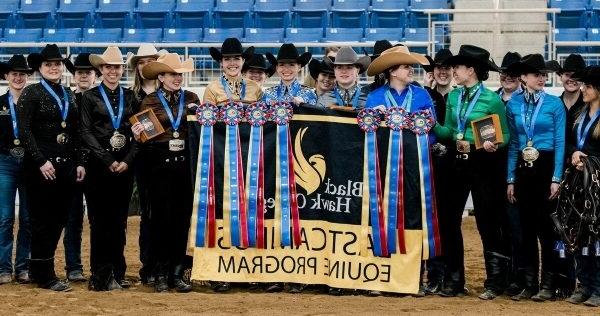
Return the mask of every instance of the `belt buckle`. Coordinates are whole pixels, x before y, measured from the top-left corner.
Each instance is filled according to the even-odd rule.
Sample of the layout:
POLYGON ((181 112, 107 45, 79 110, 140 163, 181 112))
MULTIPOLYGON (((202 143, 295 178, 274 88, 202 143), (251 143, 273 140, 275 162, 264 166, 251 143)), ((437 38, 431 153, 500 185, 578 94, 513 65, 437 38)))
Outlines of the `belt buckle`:
POLYGON ((464 153, 456 155, 456 158, 459 159, 464 160, 468 160, 469 156, 469 154, 467 153, 464 153))
POLYGON ((56 157, 55 160, 58 164, 59 163, 64 162, 64 159, 60 157, 56 157))
POLYGON ((183 156, 176 156, 174 159, 175 162, 181 162, 185 161, 185 157, 183 156))
POLYGON ((532 168, 534 165, 533 161, 527 161, 526 163, 525 161, 525 166, 529 168, 532 168))

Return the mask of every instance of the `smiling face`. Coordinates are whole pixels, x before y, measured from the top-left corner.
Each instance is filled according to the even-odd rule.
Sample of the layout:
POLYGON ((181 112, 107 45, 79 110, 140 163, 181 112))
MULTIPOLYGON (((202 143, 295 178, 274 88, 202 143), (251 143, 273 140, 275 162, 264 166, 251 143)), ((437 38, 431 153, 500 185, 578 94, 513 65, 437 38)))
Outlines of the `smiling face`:
POLYGON ((537 91, 539 91, 543 89, 545 85, 545 83, 547 79, 547 74, 537 73, 527 73, 529 74, 525 74, 521 75, 521 79, 525 84, 527 88, 537 91))
POLYGON ((340 86, 345 87, 349 87, 355 84, 358 78, 359 68, 354 65, 334 65, 334 72, 336 81, 340 86))
POLYGON ((396 80, 401 83, 401 84, 406 85, 410 84, 413 80, 414 72, 414 68, 410 65, 399 65, 398 67, 391 70, 390 73, 390 79, 392 80, 396 80))
POLYGON ((180 89, 183 81, 183 75, 178 73, 165 73, 163 74, 159 74, 158 78, 161 83, 162 83, 164 89, 165 89, 169 91, 176 91, 180 89))
POLYGON ((261 86, 263 85, 266 80, 267 76, 264 70, 254 68, 250 68, 245 72, 245 77, 256 82, 261 86))
POLYGON ((505 73, 501 73, 500 76, 500 81, 502 88, 506 91, 514 91, 518 89, 520 83, 518 77, 513 77, 505 73))
POLYGON ((452 68, 448 66, 436 66, 434 69, 434 79, 437 85, 442 86, 447 86, 451 84, 452 78, 452 68))
POLYGON ((600 101, 600 92, 591 84, 583 84, 581 89, 584 103, 589 103, 596 102, 600 101))
POLYGON ((41 63, 39 70, 39 71, 43 78, 50 81, 54 82, 58 82, 61 78, 63 71, 63 65, 62 61, 45 61, 41 63))
POLYGON ((8 81, 9 87, 15 90, 22 90, 26 84, 27 83, 28 75, 25 73, 14 71, 10 71, 5 75, 5 79, 8 81))
POLYGON ((324 92, 333 90, 333 85, 335 81, 335 76, 331 74, 323 73, 319 73, 317 80, 317 87, 320 92, 324 92))
POLYGON ((473 67, 468 67, 464 65, 457 65, 453 67, 453 76, 456 84, 459 85, 465 85, 470 79, 473 75, 475 71, 473 67))
POLYGON ((581 89, 582 84, 580 82, 570 79, 573 74, 573 72, 565 72, 560 75, 560 79, 564 88, 566 92, 572 93, 576 92, 581 89))
POLYGON ((301 69, 299 64, 294 62, 281 62, 277 64, 276 71, 280 77, 282 81, 286 82, 290 82, 294 81, 297 77, 300 70, 301 69))
POLYGON ((240 56, 223 56, 222 60, 221 61, 221 66, 225 74, 230 77, 238 77, 241 73, 242 66, 244 62, 244 59, 240 56))
POLYGON ((114 85, 118 84, 123 74, 123 66, 121 65, 101 65, 100 70, 102 74, 102 77, 104 82, 109 84, 114 85))

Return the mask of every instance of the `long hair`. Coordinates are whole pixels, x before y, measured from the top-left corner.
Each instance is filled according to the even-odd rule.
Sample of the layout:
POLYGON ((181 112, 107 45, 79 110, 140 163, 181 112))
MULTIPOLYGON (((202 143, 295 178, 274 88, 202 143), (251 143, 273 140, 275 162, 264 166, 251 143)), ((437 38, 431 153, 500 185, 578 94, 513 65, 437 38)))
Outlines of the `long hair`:
MULTIPOLYGON (((580 124, 583 119, 583 114, 587 112, 591 104, 587 103, 586 102, 585 106, 580 109, 576 114, 576 118, 575 122, 571 128, 575 132, 579 123, 580 124)), ((596 125, 592 133, 591 137, 595 139, 600 139, 600 124, 596 124, 596 125)), ((592 84, 593 88, 597 91, 595 92, 600 95, 600 84, 592 84)))
MULTIPOLYGON (((142 88, 143 79, 138 69, 137 65, 135 65, 134 72, 134 80, 133 84, 132 89, 135 95, 137 96, 139 95, 142 88)), ((158 89, 159 85, 158 80, 153 80, 155 89, 158 89)))

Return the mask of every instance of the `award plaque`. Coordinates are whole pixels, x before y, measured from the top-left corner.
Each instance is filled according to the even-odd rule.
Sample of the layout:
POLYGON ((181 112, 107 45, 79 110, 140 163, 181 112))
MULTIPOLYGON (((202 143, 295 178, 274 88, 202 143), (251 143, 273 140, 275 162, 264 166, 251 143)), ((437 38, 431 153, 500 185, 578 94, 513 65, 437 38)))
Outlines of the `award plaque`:
POLYGON ((131 116, 129 120, 132 125, 139 122, 144 126, 144 131, 140 135, 141 142, 143 143, 151 139, 160 135, 165 132, 165 131, 152 109, 148 109, 131 116))
POLYGON ((474 138, 476 149, 480 149, 483 148, 483 144, 485 141, 489 141, 495 144, 503 143, 503 138, 502 131, 498 114, 492 114, 471 122, 474 138))

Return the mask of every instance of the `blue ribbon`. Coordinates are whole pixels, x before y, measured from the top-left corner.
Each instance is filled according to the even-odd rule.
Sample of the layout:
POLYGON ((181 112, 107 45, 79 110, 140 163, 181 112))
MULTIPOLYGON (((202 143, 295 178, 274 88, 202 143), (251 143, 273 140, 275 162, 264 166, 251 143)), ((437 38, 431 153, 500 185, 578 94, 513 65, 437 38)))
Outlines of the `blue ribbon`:
POLYGON ((181 93, 180 94, 178 110, 177 119, 174 119, 173 113, 172 112, 168 104, 161 91, 157 91, 157 95, 158 95, 162 105, 164 109, 167 114, 172 125, 174 131, 177 131, 181 122, 181 119, 183 115, 184 105, 184 95, 185 91, 182 89, 180 89, 181 93))
MULTIPOLYGON (((408 112, 412 111, 411 110, 412 101, 413 93, 412 89, 410 85, 408 85, 408 87, 404 90, 408 89, 400 107, 404 109, 408 112)), ((398 107, 398 105, 394 97, 391 92, 390 87, 388 87, 387 92, 386 90, 385 97, 386 107, 388 108, 394 106, 394 107, 398 107)))
POLYGON ((15 107, 13 101, 12 95, 11 95, 9 91, 8 96, 8 101, 10 109, 11 118, 12 122, 12 126, 15 139, 19 139, 19 134, 18 125, 15 107))
MULTIPOLYGON (((108 112, 109 112, 112 124, 114 129, 118 131, 123 116, 124 108, 124 97, 123 88, 119 86, 119 104, 118 113, 115 117, 115 114, 111 104, 103 87, 102 84, 98 86, 103 99, 108 112)), ((172 114, 169 112, 167 113, 170 114, 170 118, 172 118, 172 114)))
POLYGON ((262 127, 258 127, 252 126, 250 134, 251 143, 250 160, 248 163, 250 164, 249 185, 249 197, 248 206, 249 204, 248 224, 249 246, 256 246, 256 232, 257 228, 256 224, 257 212, 263 211, 257 208, 258 196, 258 185, 259 177, 260 157, 262 138, 261 131, 262 133, 262 127))
POLYGON ((435 242, 433 224, 433 199, 431 174, 432 170, 430 169, 431 163, 430 159, 429 142, 428 134, 417 135, 420 151, 419 156, 423 174, 422 184, 424 187, 424 193, 425 207, 427 223, 425 223, 428 229, 429 251, 431 257, 435 252, 435 242))
MULTIPOLYGON (((469 104, 464 114, 461 116, 463 106, 463 102, 462 98, 464 93, 459 93, 458 100, 458 107, 456 115, 457 123, 457 128, 459 133, 465 133, 465 126, 469 116, 478 100, 484 87, 483 83, 480 83, 478 88, 476 94, 469 104)), ((464 91, 464 87, 462 90, 464 91)))
POLYGON ((42 79, 40 82, 42 85, 46 90, 56 101, 60 111, 62 120, 64 122, 66 122, 68 116, 69 108, 69 100, 67 92, 65 88, 61 84, 61 86, 63 93, 64 101, 64 105, 61 101, 60 98, 52 89, 45 80, 42 79))
POLYGON ((540 110, 542 106, 545 95, 546 94, 542 92, 539 99, 533 115, 527 125, 525 106, 527 103, 528 107, 527 114, 530 114, 529 107, 529 102, 526 101, 521 104, 521 119, 524 129, 529 141, 533 141, 536 120, 540 110))
POLYGON ((398 198, 398 188, 400 173, 400 155, 402 148, 402 131, 391 130, 390 149, 391 151, 390 164, 387 164, 391 167, 390 173, 389 196, 388 201, 389 205, 388 214, 388 224, 387 228, 388 244, 388 249, 390 253, 396 253, 396 239, 395 235, 397 226, 398 198))
MULTIPOLYGON (((232 92, 224 76, 221 76, 221 83, 227 96, 231 103, 232 101, 233 103, 232 92)), ((241 82, 240 98, 241 100, 245 99, 246 89, 246 84, 245 82, 242 78, 240 84, 241 82)))
MULTIPOLYGON (((361 93, 360 89, 361 88, 357 85, 356 89, 352 97, 351 104, 353 109, 357 109, 359 106, 359 98, 361 93)), ((337 104, 341 106, 346 106, 346 104, 343 100, 339 92, 339 90, 337 86, 334 88, 334 92, 336 99, 337 104)))
POLYGON ((580 117, 579 121, 580 121, 577 132, 577 146, 579 150, 582 150, 584 146, 586 140, 590 129, 593 124, 600 115, 600 111, 597 111, 594 116, 590 119, 584 130, 582 135, 582 128, 584 119, 584 115, 588 115, 589 111, 589 107, 586 111, 583 111, 580 117))
POLYGON ((196 247, 203 247, 205 243, 205 235, 207 214, 208 210, 209 188, 209 181, 210 161, 212 134, 213 126, 206 126, 202 125, 201 130, 202 137, 201 140, 201 160, 199 161, 200 177, 199 198, 197 227, 196 240, 196 247))
POLYGON ((229 167, 230 171, 229 184, 230 198, 231 210, 230 214, 231 232, 232 245, 237 247, 241 245, 240 240, 239 207, 238 176, 238 137, 236 137, 238 132, 238 125, 227 125, 228 142, 230 166, 229 167))
POLYGON ((277 131, 278 135, 277 139, 279 151, 279 169, 281 185, 280 191, 281 195, 281 210, 282 214, 281 221, 281 240, 282 246, 292 246, 291 238, 290 219, 291 216, 289 178, 289 167, 288 144, 288 125, 277 125, 277 131))
POLYGON ((368 162, 369 191, 370 218, 372 229, 373 246, 374 256, 383 256, 381 245, 380 232, 379 228, 378 207, 379 207, 378 202, 377 185, 378 181, 376 172, 377 172, 375 155, 377 154, 376 141, 376 132, 367 132, 366 136, 367 138, 368 162))

